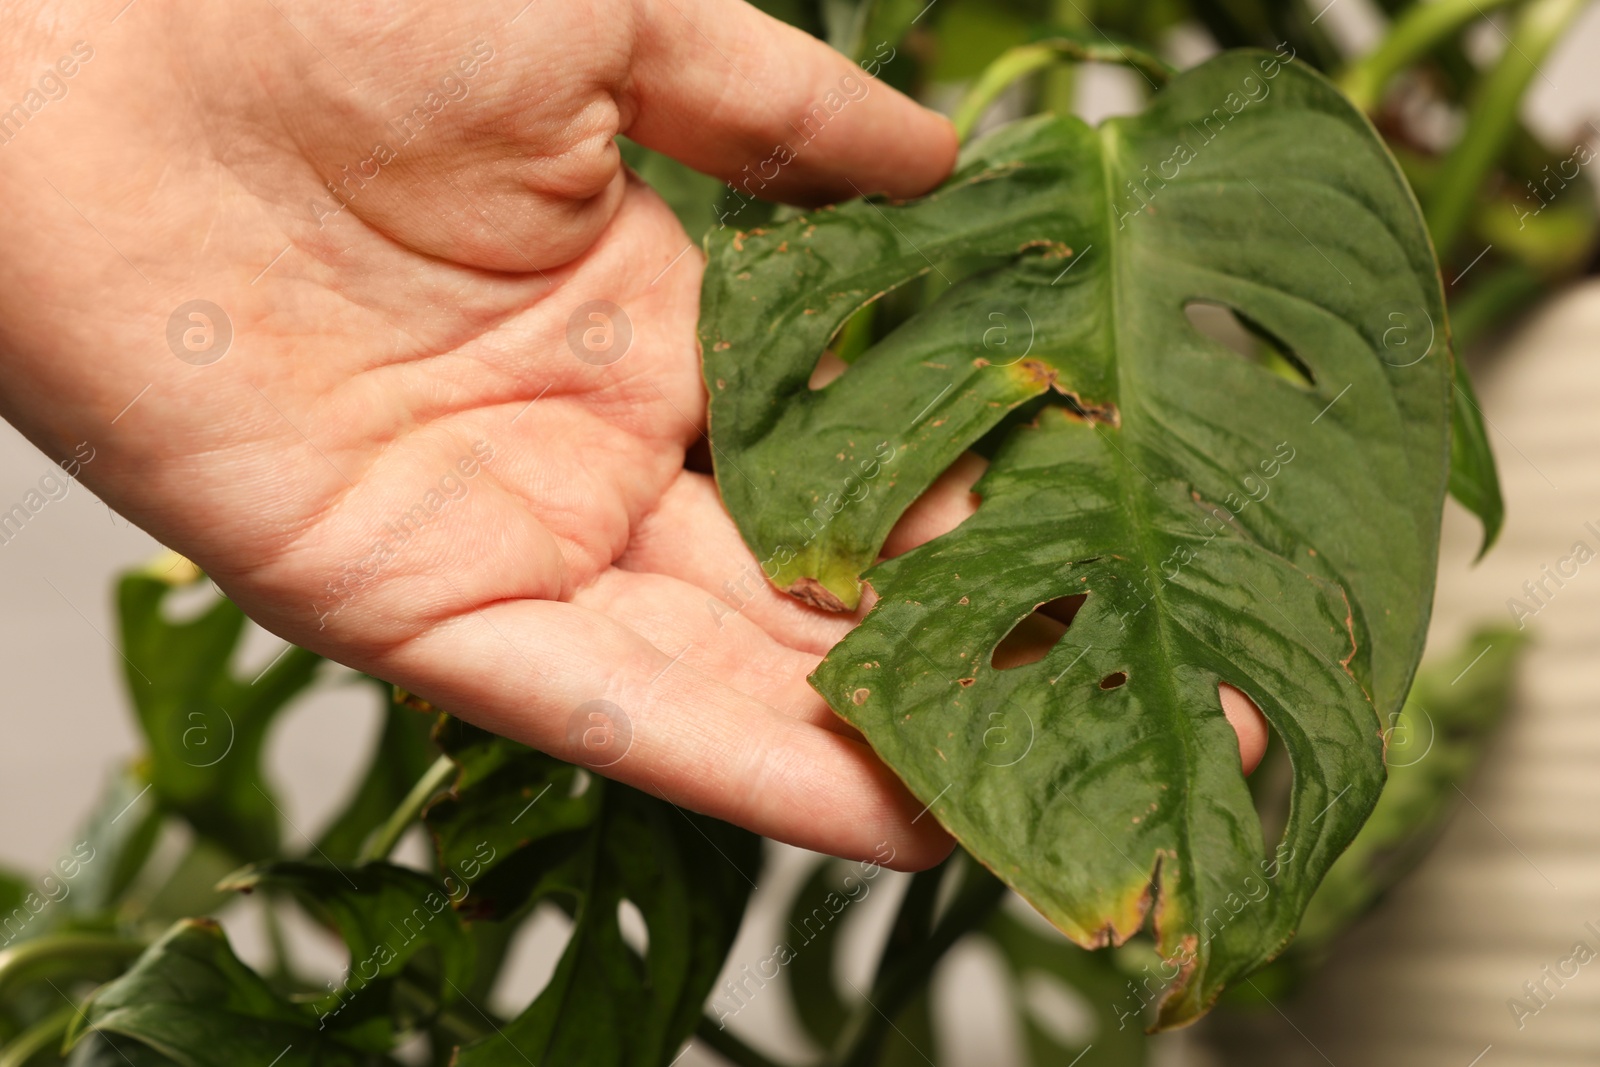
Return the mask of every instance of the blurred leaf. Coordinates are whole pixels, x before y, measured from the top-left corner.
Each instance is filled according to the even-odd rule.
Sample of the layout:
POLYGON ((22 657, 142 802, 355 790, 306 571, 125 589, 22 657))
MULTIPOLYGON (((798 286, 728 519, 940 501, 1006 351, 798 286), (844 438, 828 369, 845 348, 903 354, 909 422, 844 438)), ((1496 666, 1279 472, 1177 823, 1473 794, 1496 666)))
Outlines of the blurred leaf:
MULTIPOLYGON (((345 982, 332 998, 319 999, 318 1006, 331 1017, 341 1013, 349 1000, 359 998, 378 982, 398 976, 415 953, 429 947, 438 953, 443 966, 438 988, 433 991, 440 1004, 455 1000, 462 985, 470 982, 473 966, 472 944, 453 905, 467 896, 471 885, 447 874, 441 883, 417 871, 386 863, 370 863, 357 867, 337 868, 290 861, 278 861, 245 868, 225 879, 219 888, 248 893, 259 888, 285 890, 293 894, 307 909, 337 929, 351 954, 345 982)), ((387 1001, 382 993, 373 1000, 387 1001)))
POLYGON ((3 1048, 0 1048, 0 1067, 44 1067, 62 1062, 59 1051, 66 1028, 76 1012, 70 1005, 37 1021, 16 1036, 6 1035, 3 1048))
POLYGON ((548 985, 525 1011, 494 1035, 460 1049, 453 1067, 523 1067, 527 1064, 582 1064, 586 1067, 666 1067, 701 1018, 702 1007, 737 932, 759 859, 759 839, 743 830, 680 809, 615 782, 595 780, 588 790, 603 793, 603 811, 580 845, 541 875, 533 896, 563 898, 574 916, 573 934, 548 985), (618 917, 624 901, 632 901, 646 924, 649 942, 642 958, 624 939, 618 917))
POLYGON ((1332 71, 1342 64, 1342 57, 1324 32, 1309 5, 1299 0, 1194 0, 1189 7, 1222 48, 1254 47, 1273 50, 1285 45, 1301 60, 1322 71, 1332 71))
POLYGON ((9 871, 0 871, 0 949, 31 936, 30 927, 34 926, 35 909, 27 907, 27 898, 37 890, 20 874, 9 871))
MULTIPOLYGON (((246 621, 237 606, 222 598, 193 620, 173 624, 163 616, 163 606, 176 590, 173 582, 159 575, 158 565, 123 576, 118 591, 121 643, 126 661, 125 678, 149 746, 150 778, 163 807, 183 817, 198 831, 243 861, 274 855, 279 845, 279 812, 262 779, 261 757, 265 736, 275 716, 311 683, 322 658, 294 647, 252 681, 237 680, 231 669, 246 621)), ((188 562, 172 556, 176 570, 188 562)), ((191 565, 184 578, 196 577, 191 565)))
POLYGON ((823 1048, 833 1048, 850 1014, 835 984, 834 974, 842 924, 834 920, 852 895, 845 879, 849 867, 840 861, 823 860, 799 888, 791 904, 786 927, 804 940, 785 969, 781 971, 799 1020, 812 1039, 823 1048))
MULTIPOLYGON (((1143 1067, 1149 1044, 1144 1031, 1145 1005, 1157 999, 1163 983, 1159 980, 1142 987, 1119 969, 1108 952, 1086 952, 1055 931, 1036 929, 1004 908, 997 910, 982 930, 1001 952, 1012 974, 1012 999, 1023 1021, 1033 1067, 1046 1067, 1071 1061, 1081 1067, 1143 1067), (1024 994, 1025 984, 1036 974, 1049 975, 1065 985, 1094 1013, 1089 1041, 1080 1044, 1064 1043, 1050 1026, 1043 1025, 1024 994)), ((1159 958, 1152 952, 1152 960, 1159 964, 1159 958)))
POLYGON ((314 1015, 279 998, 262 979, 235 957, 220 927, 211 920, 181 921, 151 947, 127 973, 96 991, 69 1028, 68 1041, 77 1041, 91 1030, 110 1034, 119 1045, 124 1036, 144 1044, 181 1067, 240 1067, 244 1065, 315 1065, 319 1067, 366 1067, 367 1055, 319 1033, 314 1015))
POLYGON ((521 910, 545 870, 563 861, 569 851, 581 848, 600 813, 602 794, 584 770, 451 717, 444 717, 435 731, 437 746, 458 764, 460 771, 450 793, 433 802, 423 817, 434 839, 440 868, 472 885, 472 891, 460 905, 463 914, 474 919, 503 919, 521 910), (559 838, 553 848, 546 843, 559 838))
POLYGON ((145 795, 149 782, 130 767, 112 774, 104 793, 75 838, 72 857, 77 874, 70 879, 71 893, 63 902, 69 912, 80 919, 106 916, 122 898, 150 855, 162 822, 160 808, 152 796, 145 795), (79 849, 87 849, 87 862, 79 849))
POLYGON ((394 688, 378 681, 384 692, 384 724, 377 746, 355 792, 317 841, 317 854, 331 863, 345 865, 355 861, 369 835, 384 823, 434 761, 436 754, 429 735, 437 717, 417 711, 396 698, 394 688))
POLYGON ((878 1067, 925 1067, 930 1063, 938 1063, 940 1058, 932 1022, 932 1007, 930 991, 925 983, 897 1014, 876 1063, 878 1067))
POLYGON ((823 7, 829 42, 837 50, 859 62, 891 51, 899 44, 911 27, 913 22, 927 7, 927 0, 828 0, 823 7))
POLYGON ((1461 134, 1441 164, 1442 177, 1425 204, 1427 223, 1440 258, 1449 264, 1478 253, 1463 244, 1463 235, 1494 169, 1516 145, 1524 96, 1547 55, 1586 6, 1586 0, 1532 0, 1520 7, 1509 33, 1502 32, 1508 46, 1473 88, 1461 134))
POLYGON ((753 6, 774 17, 818 37, 823 37, 825 33, 820 0, 750 0, 753 6))
POLYGON ((170 923, 189 917, 209 914, 228 904, 231 895, 217 889, 218 881, 238 867, 238 859, 235 854, 204 838, 196 838, 160 884, 153 890, 147 900, 135 903, 140 919, 147 922, 170 923))
POLYGON ((10 1004, 18 989, 55 980, 82 980, 103 981, 117 974, 145 948, 143 943, 109 933, 86 931, 56 933, 15 943, 0 953, 0 1003, 10 1004))
POLYGON ((938 50, 929 73, 931 80, 945 82, 963 81, 978 77, 997 58, 1011 48, 1026 43, 1033 25, 1026 16, 1002 4, 996 4, 991 0, 942 0, 929 15, 937 28, 938 50))
POLYGON ((67 1067, 178 1067, 175 1061, 164 1056, 145 1045, 124 1036, 113 1040, 110 1036, 95 1031, 83 1038, 76 1046, 65 1061, 67 1067))
POLYGON ((1464 350, 1492 336, 1495 331, 1530 313, 1550 292, 1548 280, 1537 275, 1520 262, 1485 264, 1481 276, 1476 271, 1471 286, 1450 302, 1451 331, 1457 346, 1464 350))
POLYGON ((1513 257, 1546 277, 1558 277, 1582 271, 1593 251, 1600 228, 1600 209, 1596 203, 1597 190, 1588 180, 1582 180, 1560 198, 1544 203, 1495 198, 1486 204, 1474 220, 1474 231, 1502 255, 1513 257))

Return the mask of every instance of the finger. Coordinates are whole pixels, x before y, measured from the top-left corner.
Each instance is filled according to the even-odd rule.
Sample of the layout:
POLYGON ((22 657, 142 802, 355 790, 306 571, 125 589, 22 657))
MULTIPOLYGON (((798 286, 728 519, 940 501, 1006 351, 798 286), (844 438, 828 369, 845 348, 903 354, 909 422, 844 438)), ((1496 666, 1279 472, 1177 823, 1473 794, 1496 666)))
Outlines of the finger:
POLYGON ((881 83, 828 45, 738 0, 660 0, 651 4, 637 35, 632 73, 636 114, 624 132, 639 142, 729 182, 742 197, 826 203, 876 191, 904 197, 922 194, 943 179, 954 165, 958 144, 949 121, 881 83))
POLYGON ((975 453, 965 452, 903 514, 892 530, 883 547, 883 555, 891 559, 951 531, 978 510, 979 498, 970 490, 987 468, 987 461, 975 453))
POLYGON ((1220 683, 1219 694, 1225 716, 1239 738, 1243 772, 1247 775, 1253 772, 1264 756, 1268 740, 1268 726, 1263 715, 1251 699, 1241 691, 1228 683, 1220 683))
POLYGON ((821 658, 819 654, 800 651, 776 641, 750 619, 731 612, 716 617, 709 611, 697 610, 708 597, 704 591, 681 579, 653 573, 638 573, 612 568, 576 595, 571 602, 618 621, 683 664, 791 716, 827 729, 854 735, 853 729, 836 716, 805 679, 821 658))
POLYGON ((683 614, 704 618, 720 629, 737 618, 750 622, 775 639, 797 650, 820 656, 845 636, 858 619, 856 615, 827 613, 776 590, 767 579, 759 560, 744 542, 722 504, 711 476, 685 471, 666 491, 656 509, 634 528, 626 553, 617 561, 617 566, 631 571, 669 575, 701 589, 700 599, 683 606, 683 614))
POLYGON ((487 729, 688 807, 796 846, 907 870, 929 867, 948 854, 952 843, 936 821, 864 744, 789 716, 662 652, 618 622, 579 605, 548 601, 501 601, 451 618, 363 666, 487 729), (617 745, 598 762, 582 741, 595 709, 611 718, 617 745))

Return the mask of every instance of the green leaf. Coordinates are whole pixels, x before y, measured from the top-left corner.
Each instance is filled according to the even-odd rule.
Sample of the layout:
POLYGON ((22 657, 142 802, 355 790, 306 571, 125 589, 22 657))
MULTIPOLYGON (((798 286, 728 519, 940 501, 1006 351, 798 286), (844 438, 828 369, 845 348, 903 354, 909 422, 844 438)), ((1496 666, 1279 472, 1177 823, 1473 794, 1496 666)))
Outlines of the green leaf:
POLYGON ((384 823, 434 761, 436 754, 429 735, 438 716, 421 713, 397 699, 392 685, 378 682, 384 693, 384 727, 368 766, 351 798, 320 836, 316 852, 333 864, 349 864, 355 861, 369 835, 384 823))
POLYGON ((701 327, 719 486, 734 519, 777 586, 822 607, 849 608, 898 516, 963 452, 1025 403, 1046 399, 1037 419, 1007 435, 977 491, 983 504, 958 530, 869 571, 878 606, 819 666, 812 681, 967 848, 1080 945, 1120 944, 1153 918, 1160 952, 1182 964, 1162 1003, 1162 1026, 1195 1019, 1230 982, 1281 952, 1323 873, 1358 830, 1383 784, 1380 722, 1402 704, 1420 652, 1431 602, 1449 457, 1452 356, 1443 342, 1407 366, 1384 346, 1395 308, 1443 322, 1442 290, 1419 208, 1373 128, 1320 75, 1254 52, 1225 54, 1174 79, 1143 114, 1091 127, 1051 117, 1016 124, 973 146, 947 185, 915 203, 855 202, 709 244, 701 327), (1265 842, 1216 691, 1224 681, 1248 693, 1286 744, 1295 769, 1292 810, 1282 842, 1265 842), (973 269, 821 391, 806 385, 819 354, 845 318, 894 286, 959 262, 973 269), (1005 670, 990 664, 995 646, 1039 606, 1072 594, 1087 596, 1067 633, 1042 661, 1005 670), (1249 361, 1199 331, 1184 313, 1193 301, 1229 307, 1305 372, 1301 382, 1249 361), (1262 899, 1234 912, 1248 879, 1267 886, 1262 899))
POLYGON ((1031 23, 1026 17, 991 0, 942 0, 927 17, 936 24, 940 44, 928 74, 935 81, 961 81, 977 77, 999 56, 1028 39, 1031 23))
POLYGON ((1142 1030, 1143 1003, 1153 995, 1138 983, 1146 976, 1131 981, 1106 953, 1089 953, 1059 936, 1031 929, 1027 922, 1001 909, 993 914, 982 931, 1002 953, 1014 982, 1012 1001, 1018 1005, 1034 1067, 1065 1063, 1081 1056, 1077 1067, 1142 1067, 1150 1044, 1142 1030), (1036 981, 1043 974, 1072 990, 1095 1013, 1091 1039, 1086 1043, 1065 1043, 1038 1020, 1022 988, 1028 981, 1036 981))
POLYGON ((1299 938, 1288 955, 1300 962, 1321 957, 1332 941, 1420 861, 1461 803, 1461 790, 1482 761, 1491 736, 1509 708, 1512 687, 1527 639, 1525 631, 1497 626, 1478 629, 1448 655, 1423 667, 1403 710, 1386 725, 1389 781, 1366 826, 1329 871, 1303 919, 1299 938))
POLYGON ((433 836, 441 868, 472 885, 472 893, 460 905, 465 915, 475 919, 504 919, 522 910, 543 873, 582 845, 599 816, 602 797, 583 770, 448 716, 437 727, 435 738, 439 747, 459 765, 460 771, 450 793, 429 806, 424 819, 433 836))
POLYGON ((247 619, 238 608, 224 598, 192 620, 174 623, 164 616, 164 606, 177 587, 198 580, 199 574, 182 558, 172 557, 176 581, 157 565, 125 575, 119 583, 117 600, 128 687, 147 740, 153 791, 166 809, 183 816, 199 832, 244 861, 275 854, 279 840, 279 813, 262 777, 260 760, 267 731, 278 712, 311 683, 322 658, 304 649, 293 648, 252 680, 237 679, 231 669, 247 619))
POLYGON ((824 860, 796 892, 789 911, 787 929, 797 932, 804 942, 782 973, 799 1020, 811 1038, 823 1049, 835 1046, 849 1016, 849 1011, 835 984, 835 962, 839 949, 839 935, 843 925, 835 920, 849 894, 850 884, 845 880, 850 868, 841 862, 824 860))
POLYGON ((1481 410, 1477 402, 1469 376, 1463 364, 1458 361, 1454 366, 1449 489, 1450 495, 1480 519, 1483 529, 1479 559, 1491 548, 1503 526, 1504 508, 1495 461, 1488 439, 1481 410))
POLYGON ((148 898, 135 904, 137 915, 143 922, 170 923, 192 916, 211 914, 228 903, 230 895, 217 889, 218 882, 239 866, 236 854, 205 838, 196 838, 160 885, 151 892, 148 898))
POLYGON ((336 1042, 318 1030, 314 1016, 278 997, 260 977, 236 958, 219 926, 210 920, 181 921, 148 950, 127 973, 96 991, 68 1031, 68 1042, 76 1042, 90 1031, 108 1034, 120 1047, 123 1036, 134 1040, 181 1067, 237 1067, 241 1064, 281 1063, 322 1067, 365 1067, 368 1055, 336 1042))
POLYGON ((319 1010, 332 1018, 342 1012, 350 1000, 362 997, 370 986, 399 975, 416 952, 430 947, 440 955, 440 987, 434 991, 440 1004, 454 1000, 473 972, 473 946, 453 906, 470 894, 471 885, 448 874, 442 883, 420 872, 386 863, 370 863, 358 867, 338 868, 291 861, 278 861, 245 868, 225 879, 219 888, 249 893, 259 888, 288 890, 314 914, 322 917, 338 930, 351 954, 346 979, 332 996, 319 1001, 319 1010))
POLYGON ((453 1067, 494 1067, 535 1063, 581 1063, 603 1067, 665 1067, 700 1019, 702 1006, 736 934, 759 859, 759 838, 723 823, 691 813, 446 716, 434 734, 438 746, 460 766, 452 790, 424 812, 443 867, 472 886, 459 908, 476 921, 521 918, 539 901, 552 900, 573 916, 574 931, 549 984, 523 1012, 493 1035, 460 1049, 453 1067), (623 939, 619 917, 625 900, 638 910, 649 933, 643 958, 623 939))
POLYGON ((159 806, 144 793, 150 783, 132 768, 113 773, 102 796, 76 837, 72 852, 74 876, 71 880, 71 892, 63 901, 70 913, 81 919, 104 917, 118 904, 149 856, 162 822, 159 806))
POLYGON ((90 1034, 77 1044, 65 1062, 67 1067, 173 1067, 174 1061, 159 1054, 149 1047, 125 1037, 115 1040, 105 1034, 96 1032, 90 1034))
POLYGON ((699 1020, 702 1006, 737 932, 758 862, 759 838, 736 828, 680 809, 614 782, 595 780, 588 788, 605 796, 600 816, 579 847, 543 874, 532 896, 560 898, 574 916, 573 934, 548 985, 525 1011, 494 1035, 459 1050, 453 1067, 525 1067, 526 1063, 583 1064, 587 1067, 666 1067, 699 1020), (631 901, 646 924, 649 940, 642 958, 624 939, 618 915, 624 901, 631 901))

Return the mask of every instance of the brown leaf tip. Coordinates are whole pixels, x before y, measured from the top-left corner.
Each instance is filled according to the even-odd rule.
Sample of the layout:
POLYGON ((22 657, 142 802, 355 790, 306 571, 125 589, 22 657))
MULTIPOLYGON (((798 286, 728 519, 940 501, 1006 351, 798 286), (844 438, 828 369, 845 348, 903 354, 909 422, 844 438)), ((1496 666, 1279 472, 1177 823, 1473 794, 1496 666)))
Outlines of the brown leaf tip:
POLYGON ((845 603, 815 578, 803 577, 792 584, 784 591, 789 595, 813 606, 831 612, 843 612, 847 610, 845 603))

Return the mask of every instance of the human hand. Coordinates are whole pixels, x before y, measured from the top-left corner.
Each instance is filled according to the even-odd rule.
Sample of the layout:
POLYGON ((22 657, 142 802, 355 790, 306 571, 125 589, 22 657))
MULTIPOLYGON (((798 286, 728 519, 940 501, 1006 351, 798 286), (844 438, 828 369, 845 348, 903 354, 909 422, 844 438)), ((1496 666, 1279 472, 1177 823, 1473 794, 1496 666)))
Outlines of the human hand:
MULTIPOLYGON (((63 5, 37 1, 5 7, 4 86, 39 85, 1 132, 0 183, 11 209, 0 222, 1 412, 52 457, 93 446, 79 476, 105 501, 201 566, 252 617, 279 636, 396 683, 480 725, 693 808, 805 847, 912 868, 935 862, 950 846, 936 823, 805 684, 805 674, 853 621, 815 611, 768 589, 705 477, 683 467, 706 422, 694 334, 702 259, 663 202, 622 168, 613 139, 618 132, 730 181, 786 143, 795 148, 762 195, 815 202, 872 192, 915 196, 945 176, 956 154, 950 125, 866 76, 824 45, 734 0, 338 5, 289 0, 218 5, 182 0, 95 3, 81 26, 63 5), (594 713, 620 731, 602 761, 583 746, 594 713), (820 125, 807 117, 832 92, 848 101, 820 125)), ((964 486, 946 484, 922 511, 951 525, 970 504, 964 486)))

